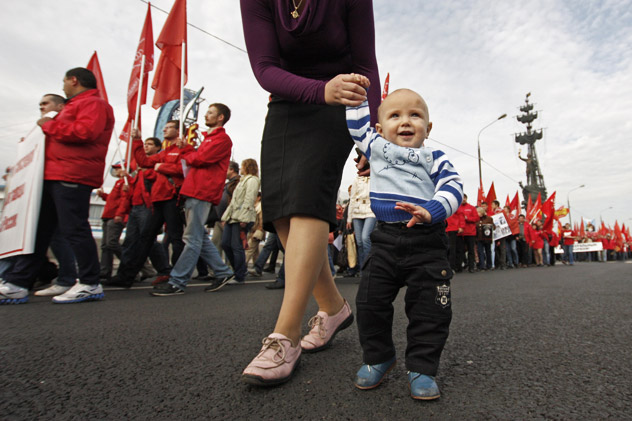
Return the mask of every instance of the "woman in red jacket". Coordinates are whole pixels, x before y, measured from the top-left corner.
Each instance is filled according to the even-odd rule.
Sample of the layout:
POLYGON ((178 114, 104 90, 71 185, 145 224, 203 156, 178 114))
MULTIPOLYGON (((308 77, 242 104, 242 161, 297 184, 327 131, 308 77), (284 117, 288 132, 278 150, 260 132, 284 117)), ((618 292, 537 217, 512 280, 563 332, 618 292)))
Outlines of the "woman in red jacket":
POLYGON ((530 225, 525 225, 525 228, 527 228, 527 240, 529 245, 533 251, 533 255, 535 262, 536 266, 543 266, 542 261, 542 251, 544 244, 543 237, 544 233, 538 228, 538 226, 534 223, 530 225))

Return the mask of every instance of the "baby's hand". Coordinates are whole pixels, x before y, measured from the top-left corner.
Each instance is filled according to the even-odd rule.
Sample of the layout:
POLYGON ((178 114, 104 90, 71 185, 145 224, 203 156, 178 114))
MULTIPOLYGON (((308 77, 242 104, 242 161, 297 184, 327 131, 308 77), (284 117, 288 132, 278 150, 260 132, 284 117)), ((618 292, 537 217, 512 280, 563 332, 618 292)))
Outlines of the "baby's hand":
POLYGON ((351 74, 354 78, 354 82, 367 89, 370 87, 370 83, 369 79, 365 76, 358 74, 353 73, 351 74))
POLYGON ((431 223, 432 218, 429 212, 424 208, 420 206, 407 203, 403 202, 397 202, 395 208, 396 209, 405 211, 409 213, 413 216, 409 222, 408 221, 407 227, 411 227, 418 223, 431 223))

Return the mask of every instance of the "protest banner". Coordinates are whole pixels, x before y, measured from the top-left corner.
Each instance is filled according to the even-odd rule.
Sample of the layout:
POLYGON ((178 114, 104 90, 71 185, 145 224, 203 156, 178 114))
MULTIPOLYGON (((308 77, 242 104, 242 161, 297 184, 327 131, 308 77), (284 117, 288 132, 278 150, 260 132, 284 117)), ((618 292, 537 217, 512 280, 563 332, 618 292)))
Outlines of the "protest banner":
POLYGON ((12 167, 10 176, 5 189, 5 196, 2 211, 0 215, 0 258, 24 254, 33 253, 43 185, 45 137, 40 128, 36 126, 31 131, 17 146, 17 159, 12 167))
MULTIPOLYGON (((573 253, 591 252, 603 250, 603 246, 601 242, 591 242, 587 243, 575 243, 573 246, 573 253)), ((555 254, 563 254, 563 250, 561 246, 555 248, 555 254)))
POLYGON ((494 223, 495 229, 494 227, 493 238, 494 241, 508 236, 512 234, 512 233, 506 218, 502 212, 498 214, 492 215, 492 219, 494 223))

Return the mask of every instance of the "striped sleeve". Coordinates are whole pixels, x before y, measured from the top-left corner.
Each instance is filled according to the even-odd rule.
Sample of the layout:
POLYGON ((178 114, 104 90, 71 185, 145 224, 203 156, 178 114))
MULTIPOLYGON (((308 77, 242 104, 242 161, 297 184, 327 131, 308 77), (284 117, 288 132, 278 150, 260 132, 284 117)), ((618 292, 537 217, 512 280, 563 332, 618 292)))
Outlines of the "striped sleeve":
POLYGON ((446 219, 455 213, 458 209, 462 201, 463 193, 463 184, 461 178, 452 165, 445 154, 442 151, 436 150, 432 152, 433 156, 433 165, 430 176, 435 186, 435 192, 431 201, 425 206, 433 216, 433 223, 446 219))
POLYGON ((364 101, 360 106, 354 107, 347 106, 346 111, 346 118, 348 129, 353 140, 360 150, 370 159, 370 148, 373 141, 378 135, 370 125, 370 111, 368 101, 364 101))

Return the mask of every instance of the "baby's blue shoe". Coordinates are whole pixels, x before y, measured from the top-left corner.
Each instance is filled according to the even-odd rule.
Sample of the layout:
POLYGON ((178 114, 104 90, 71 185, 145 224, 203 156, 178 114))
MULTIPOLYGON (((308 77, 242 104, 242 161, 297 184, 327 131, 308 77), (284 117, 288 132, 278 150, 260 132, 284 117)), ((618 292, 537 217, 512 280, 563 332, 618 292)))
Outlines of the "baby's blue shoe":
POLYGON ((434 379, 434 377, 410 371, 408 373, 408 378, 412 399, 429 400, 440 398, 440 392, 437 384, 434 379))
POLYGON ((356 375, 355 386, 360 389, 366 390, 375 388, 380 385, 387 373, 395 367, 396 363, 396 358, 394 357, 383 363, 372 365, 364 364, 358 371, 356 375))

